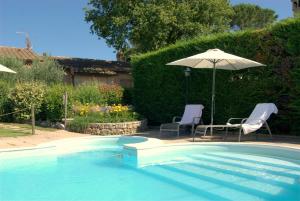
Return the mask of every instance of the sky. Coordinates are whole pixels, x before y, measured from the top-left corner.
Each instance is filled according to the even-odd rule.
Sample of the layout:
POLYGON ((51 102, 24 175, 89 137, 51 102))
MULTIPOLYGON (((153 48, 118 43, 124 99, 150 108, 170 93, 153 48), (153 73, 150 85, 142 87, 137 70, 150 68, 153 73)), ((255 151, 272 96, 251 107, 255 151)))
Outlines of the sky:
MULTIPOLYGON (((26 32, 29 34, 33 49, 37 54, 47 53, 53 56, 64 56, 86 58, 109 60, 116 60, 116 54, 114 49, 106 45, 105 41, 90 33, 90 25, 84 21, 84 13, 83 8, 87 6, 88 0, 0 0, 0 46, 25 47, 25 36, 15 32, 26 32)), ((279 15, 279 19, 283 19, 292 16, 291 0, 231 0, 231 4, 246 3, 251 3, 256 4, 264 8, 271 8, 279 15)))

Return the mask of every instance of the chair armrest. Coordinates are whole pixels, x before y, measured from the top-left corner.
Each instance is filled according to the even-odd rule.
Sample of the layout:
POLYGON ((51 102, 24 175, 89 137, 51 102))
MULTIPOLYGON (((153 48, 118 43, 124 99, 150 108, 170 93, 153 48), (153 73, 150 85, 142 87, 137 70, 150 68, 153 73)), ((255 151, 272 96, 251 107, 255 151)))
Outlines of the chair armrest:
POLYGON ((175 123, 176 121, 176 119, 181 119, 183 117, 178 116, 174 116, 172 120, 172 123, 175 123))
POLYGON ((241 124, 242 124, 246 122, 248 118, 244 118, 243 120, 242 118, 241 124))
POLYGON ((246 118, 229 118, 226 124, 231 124, 233 120, 237 121, 235 120, 240 120, 241 122, 239 123, 243 123, 243 120, 246 118))

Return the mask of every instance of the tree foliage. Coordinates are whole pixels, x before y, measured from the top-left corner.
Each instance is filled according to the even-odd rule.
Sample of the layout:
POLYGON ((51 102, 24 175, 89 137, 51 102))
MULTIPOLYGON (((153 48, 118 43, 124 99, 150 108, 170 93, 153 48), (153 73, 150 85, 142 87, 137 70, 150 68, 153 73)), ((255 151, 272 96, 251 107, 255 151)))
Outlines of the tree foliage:
POLYGON ((0 73, 0 80, 5 81, 10 84, 13 85, 17 82, 30 82, 32 81, 43 82, 47 84, 54 84, 61 83, 63 80, 64 75, 64 71, 62 67, 54 60, 50 58, 44 56, 42 60, 34 60, 31 66, 25 65, 24 61, 20 60, 21 59, 12 58, 0 57, 0 63, 8 67, 17 72, 16 74, 4 73, 0 73))
POLYGON ((13 106, 13 110, 16 111, 21 111, 22 109, 22 112, 17 113, 15 116, 17 120, 25 120, 30 118, 30 110, 33 104, 35 107, 35 111, 39 112, 44 98, 44 92, 45 86, 43 83, 35 82, 25 82, 23 83, 17 83, 14 89, 10 95, 9 97, 13 106))
POLYGON ((233 12, 228 0, 168 0, 148 0, 144 1, 138 0, 89 0, 89 6, 85 11, 85 20, 91 24, 91 32, 106 40, 107 44, 118 50, 125 50, 134 47, 137 51, 142 52, 150 50, 154 50, 167 45, 175 43, 178 40, 193 37, 198 35, 218 32, 222 32, 230 29, 230 23, 233 12))
POLYGON ((251 29, 263 28, 275 22, 278 17, 275 12, 274 10, 262 8, 260 6, 252 4, 240 4, 233 6, 234 11, 234 15, 231 24, 232 27, 236 27, 240 29, 240 30, 251 29))

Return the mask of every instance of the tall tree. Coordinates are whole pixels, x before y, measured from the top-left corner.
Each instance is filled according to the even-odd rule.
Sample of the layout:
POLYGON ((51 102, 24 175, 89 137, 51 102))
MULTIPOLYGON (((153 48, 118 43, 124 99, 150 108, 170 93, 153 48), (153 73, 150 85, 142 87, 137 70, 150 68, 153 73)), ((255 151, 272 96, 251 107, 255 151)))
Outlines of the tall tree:
POLYGON ((232 19, 231 25, 233 28, 237 28, 241 30, 250 29, 256 29, 266 27, 266 26, 271 24, 276 21, 278 17, 275 12, 274 10, 261 8, 257 5, 249 4, 239 4, 234 6, 233 5, 234 12, 233 21, 232 19))
POLYGON ((91 32, 106 40, 106 43, 118 50, 123 51, 129 48, 134 48, 140 52, 145 52, 149 50, 154 50, 163 46, 174 43, 178 40, 193 37, 198 35, 225 31, 230 29, 230 22, 232 17, 233 11, 228 0, 90 0, 88 6, 85 11, 85 20, 91 24, 91 32))

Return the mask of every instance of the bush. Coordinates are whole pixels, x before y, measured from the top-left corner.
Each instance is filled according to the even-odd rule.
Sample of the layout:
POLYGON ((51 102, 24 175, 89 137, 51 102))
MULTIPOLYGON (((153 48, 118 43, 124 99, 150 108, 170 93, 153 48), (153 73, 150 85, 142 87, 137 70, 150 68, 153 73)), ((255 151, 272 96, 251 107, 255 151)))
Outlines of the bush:
POLYGON ((74 88, 74 91, 73 96, 74 100, 83 104, 89 103, 100 104, 104 104, 104 101, 100 92, 97 85, 89 84, 84 84, 82 85, 77 86, 79 87, 74 88))
POLYGON ((48 84, 57 84, 62 83, 64 75, 64 71, 62 67, 54 60, 50 58, 44 56, 42 61, 38 60, 33 61, 31 68, 28 69, 28 77, 26 81, 31 80, 38 81, 42 81, 48 84))
POLYGON ((32 66, 29 66, 25 65, 23 61, 18 59, 12 58, 10 58, 0 57, 0 63, 8 67, 17 72, 16 74, 6 74, 0 75, 0 79, 5 81, 10 84, 13 85, 18 82, 30 82, 34 81, 39 82, 43 82, 47 84, 55 84, 60 83, 63 81, 64 71, 62 67, 54 60, 43 56, 43 60, 37 60, 33 61, 32 66))
POLYGON ((76 116, 75 115, 73 122, 72 120, 68 126, 69 130, 76 132, 84 133, 86 129, 90 123, 112 123, 121 122, 134 121, 142 119, 142 117, 138 114, 132 111, 131 107, 119 105, 107 106, 102 107, 93 105, 80 105, 82 106, 78 106, 76 116), (95 107, 96 109, 98 111, 95 111, 95 107))
MULTIPOLYGON (((159 123, 171 121, 172 116, 181 115, 184 109, 185 101, 185 89, 184 68, 171 66, 166 66, 166 63, 199 53, 212 48, 218 48, 230 53, 254 60, 269 65, 265 67, 254 68, 238 71, 227 71, 217 70, 216 81, 216 106, 215 123, 224 123, 228 117, 247 117, 254 107, 256 103, 263 102, 273 102, 279 107, 279 113, 271 123, 272 129, 277 133, 281 132, 297 134, 295 131, 300 125, 296 123, 292 124, 295 116, 299 116, 299 90, 294 89, 299 85, 294 83, 299 83, 299 74, 294 76, 298 77, 298 81, 290 75, 298 68, 297 61, 300 57, 300 19, 290 19, 276 24, 272 27, 262 30, 219 34, 202 37, 186 41, 182 41, 168 47, 156 51, 134 56, 132 60, 134 84, 134 103, 136 110, 150 120, 150 123, 159 123)), ((189 103, 202 103, 205 107, 203 116, 205 124, 210 122, 210 107, 212 71, 201 69, 192 69, 189 85, 189 103)))
POLYGON ((123 93, 123 88, 119 86, 115 85, 109 85, 103 84, 99 85, 96 83, 86 83, 81 85, 80 85, 74 89, 74 97, 73 95, 74 100, 83 104, 96 104, 103 105, 108 104, 106 105, 118 104, 122 103, 123 93))
POLYGON ((0 56, 0 63, 5 66, 17 72, 16 74, 10 73, 0 73, 0 80, 10 85, 14 85, 18 80, 19 77, 25 73, 22 73, 26 70, 24 67, 24 62, 21 60, 13 58, 9 58, 3 57, 0 56))
POLYGON ((4 113, 3 112, 3 108, 4 110, 3 105, 6 101, 7 102, 10 90, 10 89, 6 82, 0 81, 0 95, 1 93, 0 100, 0 114, 4 113))
POLYGON ((89 84, 80 85, 79 87, 75 88, 68 86, 61 85, 57 84, 46 88, 44 100, 41 108, 41 112, 37 115, 40 119, 55 122, 55 121, 60 121, 64 116, 63 96, 66 90, 68 94, 68 117, 75 116, 73 108, 79 107, 83 108, 86 107, 90 107, 93 105, 107 105, 118 104, 122 102, 123 90, 122 88, 118 86, 100 85, 100 86, 93 84, 89 83, 89 84))
POLYGON ((123 104, 128 105, 132 105, 133 103, 133 88, 124 88, 123 96, 122 101, 123 104))
POLYGON ((73 102, 72 94, 73 88, 70 86, 66 86, 59 84, 55 84, 57 85, 53 85, 46 88, 45 93, 44 99, 41 107, 41 111, 38 115, 38 117, 42 120, 47 120, 53 122, 61 121, 64 117, 64 106, 63 97, 66 91, 68 95, 68 110, 69 112, 72 108, 73 102))
POLYGON ((19 121, 24 120, 26 120, 30 118, 31 110, 33 103, 35 107, 35 111, 37 114, 40 110, 44 96, 44 91, 45 85, 41 83, 35 82, 31 82, 33 83, 17 83, 15 87, 10 95, 9 99, 10 99, 13 109, 13 111, 23 111, 13 114, 14 118, 19 121))
POLYGON ((122 102, 123 95, 124 89, 121 87, 117 85, 111 85, 101 84, 99 87, 100 94, 102 95, 103 101, 105 103, 109 105, 116 104, 121 104, 122 102))
POLYGON ((291 116, 291 121, 294 126, 292 128, 294 133, 299 133, 300 131, 300 127, 298 122, 300 122, 300 83, 300 62, 299 62, 297 67, 293 70, 292 75, 294 79, 293 80, 293 85, 294 85, 293 89, 291 93, 291 100, 290 102, 291 110, 293 114, 293 116, 291 116))
MULTIPOLYGON (((7 84, 6 82, 2 81, 0 81, 0 115, 6 113, 7 113, 7 109, 8 109, 7 107, 9 99, 10 89, 10 88, 7 84)), ((0 120, 4 121, 7 118, 4 116, 0 116, 0 120)))
POLYGON ((87 128, 88 124, 94 122, 98 119, 97 115, 92 115, 88 116, 78 116, 74 117, 74 119, 68 124, 67 128, 71 131, 80 133, 84 133, 87 128))

